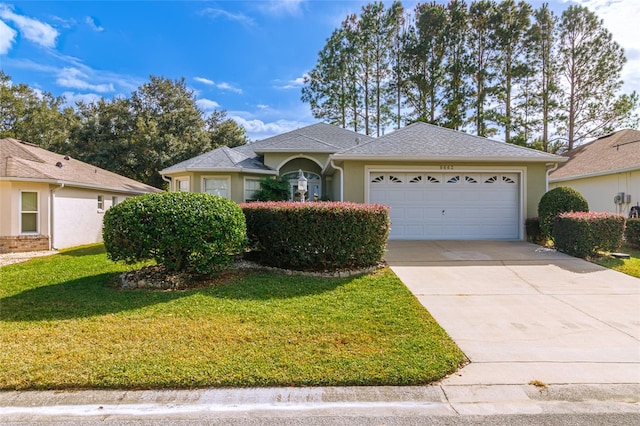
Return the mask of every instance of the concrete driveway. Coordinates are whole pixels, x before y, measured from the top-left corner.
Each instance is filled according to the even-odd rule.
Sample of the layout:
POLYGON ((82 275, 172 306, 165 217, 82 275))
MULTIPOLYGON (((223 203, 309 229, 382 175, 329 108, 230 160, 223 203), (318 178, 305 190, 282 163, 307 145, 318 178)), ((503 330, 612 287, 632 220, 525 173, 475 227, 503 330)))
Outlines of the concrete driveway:
POLYGON ((640 280, 539 246, 523 242, 467 241, 390 241, 386 259, 391 268, 467 355, 471 363, 445 380, 443 384, 458 385, 525 384, 535 380, 548 384, 640 384, 640 280))

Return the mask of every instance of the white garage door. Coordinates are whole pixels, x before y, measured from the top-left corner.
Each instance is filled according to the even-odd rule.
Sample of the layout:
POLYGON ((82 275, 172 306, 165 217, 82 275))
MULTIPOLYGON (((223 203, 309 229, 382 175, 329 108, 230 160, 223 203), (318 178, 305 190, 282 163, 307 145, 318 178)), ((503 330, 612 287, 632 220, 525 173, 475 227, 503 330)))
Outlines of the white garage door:
POLYGON ((389 239, 404 240, 437 239, 459 240, 470 239, 519 239, 519 173, 439 173, 429 172, 419 173, 393 172, 377 173, 371 172, 369 178, 369 202, 390 206, 391 230, 389 239))

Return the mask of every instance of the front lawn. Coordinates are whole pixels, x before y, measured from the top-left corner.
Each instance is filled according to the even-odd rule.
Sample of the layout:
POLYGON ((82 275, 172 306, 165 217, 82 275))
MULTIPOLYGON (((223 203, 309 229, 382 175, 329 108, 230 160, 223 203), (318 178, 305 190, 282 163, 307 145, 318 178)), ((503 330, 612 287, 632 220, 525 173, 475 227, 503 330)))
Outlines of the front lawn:
POLYGON ((311 278, 260 273, 236 274, 225 284, 210 288, 181 291, 123 291, 110 285, 115 274, 132 268, 108 261, 102 245, 70 250, 57 255, 0 268, 0 389, 131 388, 178 388, 232 386, 411 385, 428 383, 456 370, 465 360, 464 355, 389 269, 353 278, 311 278))
POLYGON ((595 262, 600 265, 635 277, 640 278, 640 250, 629 248, 631 247, 623 247, 619 251, 630 255, 631 259, 621 259, 610 256, 606 256, 596 259, 595 262))

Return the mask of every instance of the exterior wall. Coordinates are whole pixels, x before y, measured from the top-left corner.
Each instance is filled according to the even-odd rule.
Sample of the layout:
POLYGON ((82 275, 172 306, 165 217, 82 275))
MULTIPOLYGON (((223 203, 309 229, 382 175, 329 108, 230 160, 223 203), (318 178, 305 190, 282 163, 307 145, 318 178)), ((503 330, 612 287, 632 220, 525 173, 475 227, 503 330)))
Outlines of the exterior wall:
POLYGON ((619 173, 550 183, 550 188, 565 186, 573 188, 582 194, 588 202, 590 211, 599 212, 622 213, 620 214, 628 215, 630 208, 640 202, 640 171, 619 173), (614 196, 621 192, 631 196, 630 203, 614 204, 614 196))
POLYGON ((280 171, 281 174, 290 171, 296 170, 300 167, 287 170, 283 172, 279 170, 282 166, 294 159, 301 158, 306 158, 316 164, 318 168, 317 170, 309 170, 317 173, 328 163, 329 154, 321 153, 300 154, 284 153, 265 153, 264 158, 264 164, 276 170, 280 171))
POLYGON ((66 187, 55 191, 53 199, 54 207, 52 221, 53 232, 52 239, 52 246, 56 249, 67 248, 82 245, 97 243, 102 241, 102 225, 105 211, 112 206, 112 197, 118 197, 118 203, 133 195, 89 189, 66 187), (98 210, 98 195, 103 196, 103 208, 98 210))
POLYGON ((0 252, 18 252, 49 249, 49 237, 50 233, 49 222, 50 208, 49 210, 50 188, 49 184, 33 182, 17 182, 1 181, 0 186, 0 252), (38 231, 34 233, 22 234, 21 229, 20 195, 22 191, 38 192, 38 219, 37 223, 38 231))
POLYGON ((442 171, 456 172, 456 170, 475 171, 489 170, 496 171, 521 171, 522 181, 521 193, 523 202, 523 218, 537 216, 537 207, 540 199, 546 190, 546 166, 542 164, 502 163, 498 165, 471 163, 449 163, 445 164, 421 162, 409 162, 397 163, 377 161, 345 161, 343 166, 345 172, 344 185, 344 200, 361 203, 366 202, 367 190, 366 192, 365 172, 366 168, 378 166, 391 169, 400 169, 421 168, 442 171))
POLYGON ((170 188, 171 191, 177 191, 176 179, 181 179, 188 178, 190 183, 189 190, 191 192, 203 192, 203 178, 226 178, 230 183, 230 199, 238 203, 245 202, 245 190, 244 186, 245 178, 258 179, 262 179, 271 175, 249 173, 211 172, 196 172, 194 173, 187 173, 171 175, 172 181, 170 188))

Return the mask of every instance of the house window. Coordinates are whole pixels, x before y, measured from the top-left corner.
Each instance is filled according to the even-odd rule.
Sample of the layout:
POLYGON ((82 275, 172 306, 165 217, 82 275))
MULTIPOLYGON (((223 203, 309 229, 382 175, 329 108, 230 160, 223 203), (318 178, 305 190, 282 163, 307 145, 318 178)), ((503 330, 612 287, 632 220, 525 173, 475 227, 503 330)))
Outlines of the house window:
POLYGON ((220 196, 225 198, 229 198, 229 187, 227 178, 203 178, 203 183, 202 187, 204 192, 209 194, 214 195, 220 196))
POLYGON ((38 192, 21 192, 21 201, 20 205, 21 213, 21 233, 26 234, 38 234, 38 218, 39 214, 38 207, 38 192))
POLYGON ((112 196, 112 206, 114 206, 118 204, 118 197, 116 196, 112 196))
POLYGON ((104 199, 103 195, 98 195, 97 198, 97 206, 98 210, 103 210, 104 208, 104 199))
POLYGON ((189 180, 190 179, 187 178, 183 179, 177 179, 176 182, 176 191, 181 192, 189 192, 189 180))
POLYGON ((249 201, 257 199, 254 197, 260 188, 260 179, 251 179, 247 178, 246 180, 245 178, 245 201, 249 201))

